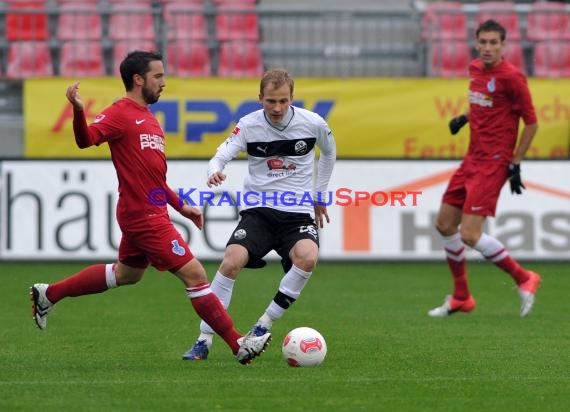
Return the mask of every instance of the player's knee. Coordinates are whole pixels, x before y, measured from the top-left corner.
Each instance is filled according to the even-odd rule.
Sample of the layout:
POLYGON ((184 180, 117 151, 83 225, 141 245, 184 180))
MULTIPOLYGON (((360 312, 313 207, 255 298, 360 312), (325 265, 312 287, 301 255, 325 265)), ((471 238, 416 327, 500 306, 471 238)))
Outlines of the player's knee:
POLYGON ((294 265, 300 269, 306 272, 312 272, 316 264, 317 260, 317 255, 313 253, 309 253, 295 256, 292 260, 294 265))
POLYGON ((440 219, 439 218, 436 222, 435 228, 440 234, 444 236, 448 236, 454 233, 456 233, 457 229, 455 226, 450 224, 444 220, 440 219))
POLYGON ((463 243, 471 247, 474 247, 480 237, 480 235, 481 234, 466 230, 460 230, 460 236, 463 243))

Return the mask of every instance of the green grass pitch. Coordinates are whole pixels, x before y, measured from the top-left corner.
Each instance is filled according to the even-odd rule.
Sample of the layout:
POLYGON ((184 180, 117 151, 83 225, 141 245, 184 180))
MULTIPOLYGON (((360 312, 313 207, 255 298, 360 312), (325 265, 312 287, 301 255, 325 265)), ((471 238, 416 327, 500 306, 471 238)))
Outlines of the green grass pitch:
MULTIPOLYGON (((0 336, 0 411, 325 411, 488 411, 567 411, 570 407, 570 327, 567 296, 570 284, 570 264, 532 263, 526 265, 544 276, 535 308, 528 318, 520 319, 517 291, 509 277, 490 264, 470 261, 470 284, 479 307, 473 312, 442 319, 428 318, 427 310, 440 304, 452 285, 445 263, 320 263, 299 301, 273 328, 274 340, 263 356, 247 367, 237 363, 224 343, 217 337, 208 361, 187 363, 180 358, 198 335, 198 321, 179 281, 169 274, 149 270, 138 285, 120 288, 103 294, 63 300, 51 312, 47 330, 39 331, 31 319, 28 289, 33 282, 54 282, 84 267, 83 263, 1 263, 0 336), (329 347, 325 362, 317 368, 290 368, 281 357, 280 343, 287 331, 299 326, 312 326, 323 334, 329 347)), ((281 276, 279 265, 271 264, 263 270, 245 270, 237 283, 230 311, 239 330, 246 331, 260 315, 275 292, 281 276)), ((217 265, 208 263, 207 268, 212 277, 217 265)))

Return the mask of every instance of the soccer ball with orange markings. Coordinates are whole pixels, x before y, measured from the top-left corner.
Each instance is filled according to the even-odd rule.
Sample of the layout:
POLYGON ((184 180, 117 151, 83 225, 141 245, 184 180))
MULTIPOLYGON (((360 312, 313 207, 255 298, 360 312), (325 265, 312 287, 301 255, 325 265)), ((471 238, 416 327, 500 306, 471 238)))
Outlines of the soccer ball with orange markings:
POLYGON ((282 346, 282 352, 285 360, 290 366, 297 367, 311 367, 320 365, 324 361, 327 351, 327 346, 324 337, 315 329, 308 327, 299 327, 289 332, 284 338, 282 346))

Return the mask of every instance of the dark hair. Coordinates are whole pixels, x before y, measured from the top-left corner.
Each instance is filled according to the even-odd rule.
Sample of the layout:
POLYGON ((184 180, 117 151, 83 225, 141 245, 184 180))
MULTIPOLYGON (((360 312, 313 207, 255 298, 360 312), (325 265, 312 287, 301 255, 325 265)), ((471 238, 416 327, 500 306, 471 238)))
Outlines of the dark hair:
POLYGON ((492 19, 490 19, 485 21, 480 24, 476 31, 476 38, 478 38, 480 32, 499 32, 502 43, 506 38, 506 29, 499 23, 492 19))
POLYGON ((144 77, 150 70, 149 64, 153 61, 162 61, 162 55, 158 52, 152 52, 137 50, 128 53, 121 63, 120 66, 120 72, 126 91, 131 91, 134 86, 133 75, 138 74, 144 77))
POLYGON ((289 86, 291 94, 293 94, 294 88, 294 80, 286 70, 282 69, 270 69, 264 73, 260 83, 260 93, 263 94, 264 88, 270 84, 272 84, 275 89, 279 88, 286 84, 289 86))

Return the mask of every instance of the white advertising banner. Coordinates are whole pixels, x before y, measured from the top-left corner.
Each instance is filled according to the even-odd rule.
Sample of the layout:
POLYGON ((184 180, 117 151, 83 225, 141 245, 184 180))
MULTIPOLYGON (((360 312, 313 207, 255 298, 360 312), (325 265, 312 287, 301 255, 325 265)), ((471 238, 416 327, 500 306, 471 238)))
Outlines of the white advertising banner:
MULTIPOLYGON (((0 260, 115 260, 121 234, 115 219, 115 207, 117 199, 117 179, 110 160, 44 161, 1 161, 0 169, 0 260)), ((321 259, 362 260, 426 260, 443 258, 439 238, 434 226, 442 194, 459 161, 417 161, 355 160, 337 162, 329 189, 331 195, 328 208, 331 221, 321 232, 321 259)), ((522 176, 527 189, 521 196, 512 195, 506 184, 499 200, 497 216, 488 220, 486 231, 499 239, 516 258, 528 260, 570 260, 570 163, 562 161, 525 161, 522 167, 522 176)), ((211 190, 205 186, 207 161, 177 161, 169 161, 168 182, 173 189, 184 194, 186 199, 202 207, 206 222, 204 230, 200 231, 176 212, 171 210, 172 218, 196 255, 203 260, 218 260, 222 257, 225 244, 237 222, 244 203, 242 183, 247 171, 247 162, 235 160, 226 169, 228 178, 223 186, 211 190)))

